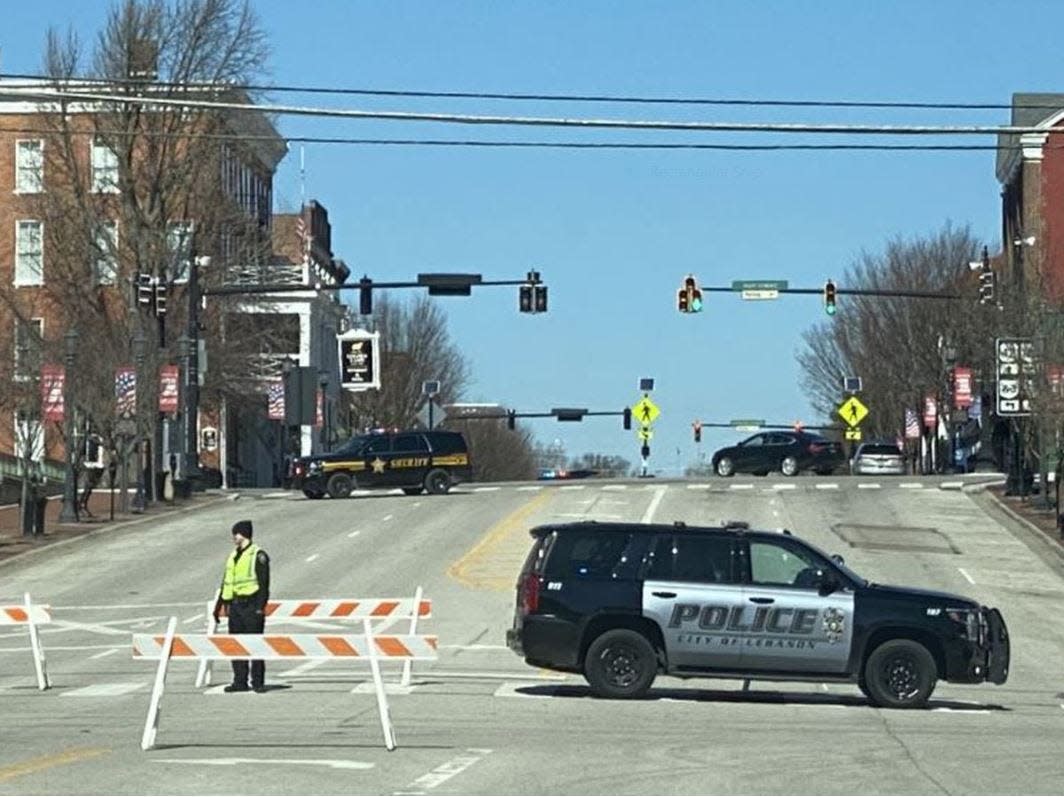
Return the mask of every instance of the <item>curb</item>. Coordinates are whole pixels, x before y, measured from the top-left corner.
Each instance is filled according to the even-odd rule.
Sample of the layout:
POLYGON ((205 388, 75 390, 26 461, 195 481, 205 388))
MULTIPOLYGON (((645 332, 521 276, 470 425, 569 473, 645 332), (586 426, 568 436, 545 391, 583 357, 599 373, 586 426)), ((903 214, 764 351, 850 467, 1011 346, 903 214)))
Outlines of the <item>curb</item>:
MULTIPOLYGON (((1034 552, 1044 559, 1051 559, 1047 563, 1053 565, 1059 571, 1064 572, 1064 547, 1060 541, 1029 521, 999 500, 991 493, 986 492, 981 496, 982 501, 999 510, 1020 529, 1024 538, 1030 538, 1036 541, 1038 550, 1034 552)), ((1025 542, 1031 548, 1029 542, 1021 538, 1021 542, 1025 542)))
POLYGON ((0 569, 13 562, 60 548, 92 537, 152 521, 156 521, 173 516, 186 514, 213 506, 224 501, 233 501, 240 497, 239 494, 219 496, 213 499, 191 506, 175 509, 162 514, 146 514, 141 517, 100 528, 89 530, 82 534, 66 539, 53 542, 0 559, 0 569))

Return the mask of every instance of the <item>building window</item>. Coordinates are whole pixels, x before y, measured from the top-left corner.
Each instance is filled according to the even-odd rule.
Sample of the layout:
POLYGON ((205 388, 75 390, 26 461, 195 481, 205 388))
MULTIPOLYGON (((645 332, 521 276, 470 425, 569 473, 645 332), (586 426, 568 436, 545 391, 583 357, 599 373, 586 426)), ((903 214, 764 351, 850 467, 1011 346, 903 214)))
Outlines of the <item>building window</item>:
POLYGON ((18 220, 16 224, 16 253, 14 282, 18 286, 43 285, 43 223, 36 220, 18 220))
POLYGON ((38 193, 43 191, 43 140, 16 140, 16 170, 15 193, 38 193))
POLYGON ((119 192, 118 158, 117 153, 110 147, 98 140, 94 140, 92 146, 92 191, 100 193, 115 193, 119 192))
POLYGON ((174 283, 183 283, 188 281, 190 266, 191 267, 193 223, 187 221, 169 222, 167 229, 167 236, 166 241, 171 278, 174 283))
POLYGON ((100 285, 115 285, 118 277, 118 226, 116 221, 105 221, 97 225, 94 236, 93 273, 95 284, 100 285))
POLYGON ((14 373, 16 381, 25 381, 38 374, 42 363, 43 329, 44 322, 42 318, 32 318, 27 321, 15 320, 15 330, 14 373))

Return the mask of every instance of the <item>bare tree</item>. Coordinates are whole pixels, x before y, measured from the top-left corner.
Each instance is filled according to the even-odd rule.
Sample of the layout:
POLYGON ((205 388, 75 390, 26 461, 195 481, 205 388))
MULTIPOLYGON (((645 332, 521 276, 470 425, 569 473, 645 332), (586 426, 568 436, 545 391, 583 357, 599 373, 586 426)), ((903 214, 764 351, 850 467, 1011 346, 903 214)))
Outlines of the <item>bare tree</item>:
POLYGON ((513 430, 508 429, 504 421, 478 420, 447 420, 445 427, 462 432, 469 446, 472 461, 474 481, 508 481, 532 479, 535 475, 535 461, 533 453, 533 438, 531 432, 522 426, 518 426, 513 430))

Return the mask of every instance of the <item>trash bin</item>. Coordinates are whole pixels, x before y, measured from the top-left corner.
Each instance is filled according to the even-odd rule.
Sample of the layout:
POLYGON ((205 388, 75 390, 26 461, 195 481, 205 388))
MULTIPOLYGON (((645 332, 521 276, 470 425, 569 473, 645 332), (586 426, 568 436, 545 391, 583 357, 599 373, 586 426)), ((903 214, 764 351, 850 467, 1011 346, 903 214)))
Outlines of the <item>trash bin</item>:
POLYGON ((43 535, 45 532, 45 517, 47 502, 47 498, 43 496, 33 498, 34 520, 34 535, 43 535))

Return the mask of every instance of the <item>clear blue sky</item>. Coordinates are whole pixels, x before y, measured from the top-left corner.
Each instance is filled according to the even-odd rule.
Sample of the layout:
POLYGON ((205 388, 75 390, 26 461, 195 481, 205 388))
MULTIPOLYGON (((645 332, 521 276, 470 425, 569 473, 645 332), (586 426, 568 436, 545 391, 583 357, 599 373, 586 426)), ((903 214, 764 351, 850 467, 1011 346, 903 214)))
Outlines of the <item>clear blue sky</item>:
MULTIPOLYGON (((713 285, 736 279, 778 278, 806 288, 838 276, 861 250, 877 250, 892 236, 926 233, 952 219, 997 245, 1000 203, 992 153, 743 153, 360 148, 308 146, 306 190, 330 209, 336 254, 375 279, 405 279, 421 271, 470 271, 495 279, 518 278, 534 266, 550 286, 550 313, 538 317, 518 314, 516 289, 484 289, 465 299, 444 299, 454 337, 471 361, 474 378, 467 400, 497 401, 527 412, 572 405, 617 410, 637 399, 637 378, 655 376, 662 415, 656 426, 651 467, 671 469, 697 458, 689 423, 742 417, 815 421, 800 389, 794 356, 801 331, 824 316, 819 298, 794 297, 756 304, 723 294, 711 295, 701 316, 681 316, 675 309, 675 291, 688 271, 713 285)), ((670 3, 604 2, 444 3, 259 0, 255 3, 274 44, 273 81, 284 84, 410 89, 779 98, 1009 102, 1013 91, 1059 91, 1059 31, 1064 23, 1064 3, 1024 2, 1021 10, 991 2, 704 2, 670 3)), ((1005 122, 1008 112, 772 110, 345 98, 313 98, 306 102, 364 108, 639 118, 924 123, 1005 122)), ((284 134, 582 140, 692 140, 690 135, 499 129, 285 118, 279 124, 284 134)), ((107 4, 41 0, 7 7, 0 36, 0 69, 36 71, 47 25, 73 23, 85 34, 96 31, 107 4)), ((639 460, 635 436, 610 417, 577 424, 530 421, 540 440, 562 440, 571 455, 595 450, 639 460)), ((274 183, 281 211, 296 207, 300 198, 298 146, 293 148, 274 183)), ((704 433, 705 454, 739 434, 704 433)), ((734 134, 704 135, 697 140, 754 141, 734 134)))

